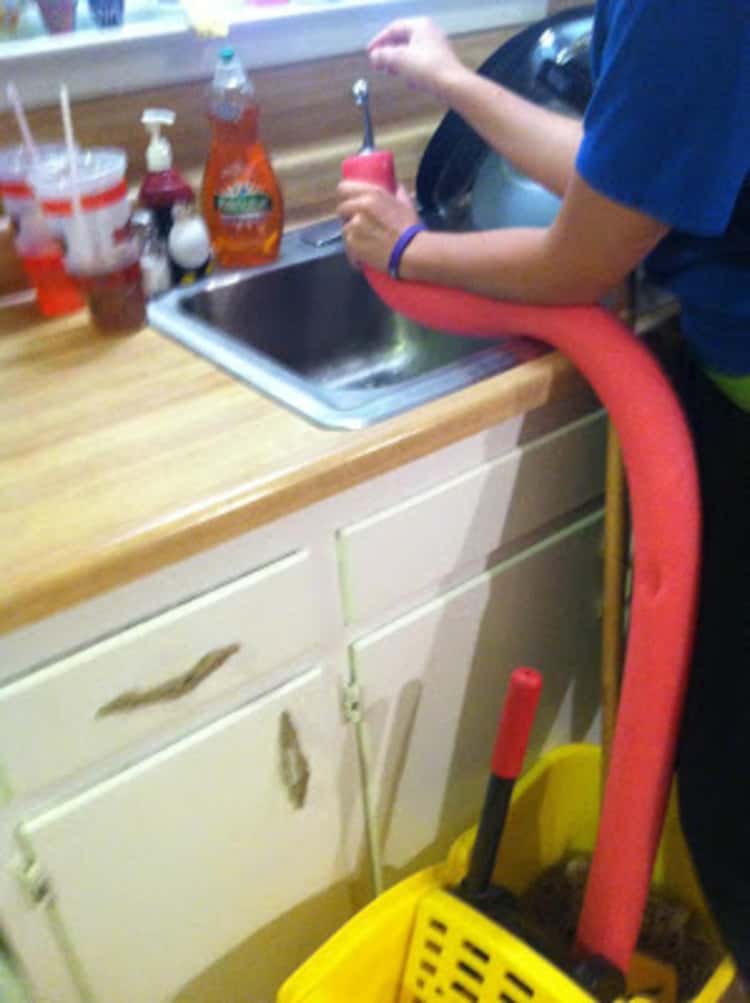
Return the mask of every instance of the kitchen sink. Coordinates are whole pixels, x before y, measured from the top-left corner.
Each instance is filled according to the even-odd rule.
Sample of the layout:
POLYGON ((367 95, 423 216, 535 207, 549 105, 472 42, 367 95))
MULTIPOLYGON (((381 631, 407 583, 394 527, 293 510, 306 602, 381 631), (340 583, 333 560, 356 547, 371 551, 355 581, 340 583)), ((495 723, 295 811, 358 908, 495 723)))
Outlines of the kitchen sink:
POLYGON ((374 295, 363 276, 347 262, 336 223, 330 222, 290 232, 284 239, 278 261, 260 268, 217 274, 192 286, 174 290, 148 305, 151 325, 239 379, 318 424, 329 427, 352 428, 366 426, 482 380, 545 352, 543 345, 522 337, 505 337, 495 340, 453 336, 421 327, 389 309, 374 295))

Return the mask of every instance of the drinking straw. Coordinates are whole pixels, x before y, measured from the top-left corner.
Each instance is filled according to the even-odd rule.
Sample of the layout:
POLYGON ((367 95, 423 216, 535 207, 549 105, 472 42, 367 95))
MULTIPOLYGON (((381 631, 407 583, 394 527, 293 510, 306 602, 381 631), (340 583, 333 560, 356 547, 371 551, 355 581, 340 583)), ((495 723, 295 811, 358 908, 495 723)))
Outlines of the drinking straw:
POLYGON ((61 84, 60 89, 60 101, 66 147, 69 167, 73 213, 73 225, 77 235, 78 245, 83 251, 81 264, 84 270, 90 269, 94 261, 94 255, 83 213, 78 174, 77 149, 74 137, 68 90, 66 84, 61 84))
POLYGON ((34 166, 38 167, 40 163, 40 157, 39 152, 34 140, 21 102, 20 96, 15 83, 11 81, 6 85, 6 92, 7 98, 14 112, 16 119, 23 141, 24 146, 34 166))

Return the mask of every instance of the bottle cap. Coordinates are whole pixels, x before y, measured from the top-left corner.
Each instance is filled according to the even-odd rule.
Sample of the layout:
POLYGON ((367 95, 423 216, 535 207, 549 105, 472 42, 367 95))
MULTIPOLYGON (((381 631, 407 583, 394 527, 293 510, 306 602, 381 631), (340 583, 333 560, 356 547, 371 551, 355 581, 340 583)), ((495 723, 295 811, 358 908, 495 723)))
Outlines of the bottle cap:
POLYGON ((146 160, 147 170, 152 173, 158 173, 169 169, 172 165, 172 152, 171 147, 166 137, 162 136, 160 131, 162 126, 171 126, 175 120, 175 113, 168 109, 146 109, 141 116, 141 122, 149 132, 151 137, 146 153, 146 160))
POLYGON ((213 89, 228 90, 243 90, 247 92, 252 91, 252 85, 235 51, 232 47, 227 46, 222 49, 216 62, 213 80, 213 89))

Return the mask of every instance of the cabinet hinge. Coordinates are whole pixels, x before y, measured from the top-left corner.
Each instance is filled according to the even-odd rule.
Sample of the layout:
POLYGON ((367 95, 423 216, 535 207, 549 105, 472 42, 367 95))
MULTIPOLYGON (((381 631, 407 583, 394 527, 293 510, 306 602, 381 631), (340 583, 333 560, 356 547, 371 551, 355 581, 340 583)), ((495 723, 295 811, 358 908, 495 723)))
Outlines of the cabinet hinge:
POLYGON ((46 906, 52 903, 54 895, 51 879, 48 873, 36 858, 18 855, 13 861, 12 868, 27 901, 30 906, 46 906))
POLYGON ((13 796, 13 791, 6 771, 3 763, 0 761, 0 808, 2 808, 12 800, 13 796))
POLYGON ((359 683, 355 681, 343 684, 343 710, 346 720, 354 724, 358 724, 362 722, 362 718, 361 695, 359 683))

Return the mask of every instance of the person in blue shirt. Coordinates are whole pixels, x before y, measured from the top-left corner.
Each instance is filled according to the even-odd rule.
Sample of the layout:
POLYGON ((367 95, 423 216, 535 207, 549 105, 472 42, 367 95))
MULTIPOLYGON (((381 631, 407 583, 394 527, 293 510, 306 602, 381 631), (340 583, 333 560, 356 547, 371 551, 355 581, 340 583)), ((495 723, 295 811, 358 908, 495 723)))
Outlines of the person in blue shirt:
MULTIPOLYGON (((691 425, 700 471, 704 527, 700 609, 677 765, 682 825, 708 902, 745 982, 750 981, 750 808, 745 787, 750 766, 750 0, 599 0, 595 9, 591 59, 594 90, 582 123, 539 107, 464 67, 440 28, 427 18, 392 21, 367 47, 372 65, 424 90, 462 116, 501 156, 563 199, 557 217, 547 228, 512 228, 466 233, 420 231, 406 245, 396 270, 399 278, 454 286, 496 298, 543 304, 595 303, 640 265, 680 300, 681 356, 672 376, 691 425)), ((415 209, 403 190, 395 196, 360 181, 340 182, 339 208, 349 259, 384 270, 401 235, 418 220, 415 209)))

